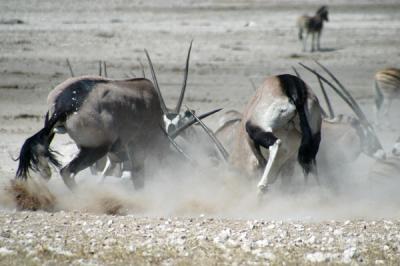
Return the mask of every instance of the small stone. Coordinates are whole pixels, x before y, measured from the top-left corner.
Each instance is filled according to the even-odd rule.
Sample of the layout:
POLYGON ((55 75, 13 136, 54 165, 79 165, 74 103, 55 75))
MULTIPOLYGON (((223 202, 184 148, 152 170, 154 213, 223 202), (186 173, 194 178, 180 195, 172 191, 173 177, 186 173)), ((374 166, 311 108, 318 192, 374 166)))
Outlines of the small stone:
POLYGON ((8 249, 5 247, 1 247, 0 250, 0 256, 15 255, 16 253, 15 251, 8 249))

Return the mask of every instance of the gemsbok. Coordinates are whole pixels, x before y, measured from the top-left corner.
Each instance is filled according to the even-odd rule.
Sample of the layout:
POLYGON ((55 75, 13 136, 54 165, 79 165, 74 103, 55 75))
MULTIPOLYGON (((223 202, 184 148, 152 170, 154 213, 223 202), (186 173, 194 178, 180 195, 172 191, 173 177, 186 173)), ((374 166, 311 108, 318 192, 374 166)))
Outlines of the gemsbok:
POLYGON ((306 45, 308 37, 311 33, 312 38, 311 43, 311 52, 315 51, 315 44, 319 52, 320 48, 320 40, 323 28, 324 21, 329 21, 328 14, 328 6, 323 6, 319 8, 314 16, 302 15, 297 20, 297 25, 299 29, 298 37, 300 41, 303 40, 303 51, 306 51, 306 45), (305 37, 303 37, 303 30, 305 33, 305 37))
MULTIPOLYGON (((185 66, 183 83, 178 102, 174 108, 168 108, 166 105, 160 89, 152 61, 148 52, 145 50, 146 57, 147 57, 152 77, 153 83, 158 94, 161 108, 163 113, 162 118, 162 125, 166 132, 169 134, 190 121, 193 122, 195 118, 190 110, 182 111, 182 104, 184 99, 187 83, 191 50, 193 41, 191 41, 186 58, 186 64, 185 66)), ((128 158, 125 156, 120 156, 118 157, 110 155, 107 159, 106 163, 99 164, 100 168, 96 170, 102 171, 103 181, 105 176, 111 175, 122 176, 122 169, 129 170, 129 162, 120 162, 119 158, 128 158), (121 168, 121 164, 125 165, 121 168)), ((201 128, 186 127, 179 133, 182 138, 188 140, 183 143, 185 149, 185 144, 190 143, 191 147, 195 141, 204 140, 204 134, 200 134, 201 128)), ((92 172, 94 175, 97 171, 92 167, 92 172)), ((144 71, 143 66, 140 61, 139 62, 142 67, 143 74, 144 76, 144 71)), ((205 116, 201 114, 200 119, 204 118, 205 116)), ((182 140, 176 140, 181 144, 182 140)), ((214 149, 212 149, 213 153, 214 149)))
POLYGON ((385 155, 382 145, 373 127, 357 102, 346 87, 323 65, 315 61, 330 77, 336 84, 336 86, 326 78, 311 68, 302 64, 301 65, 317 76, 329 110, 329 116, 324 118, 322 126, 324 136, 322 141, 319 155, 327 155, 331 158, 331 162, 339 160, 348 163, 355 160, 362 152, 370 157, 377 159, 382 159, 385 155), (355 113, 356 117, 345 115, 335 115, 331 104, 321 80, 331 88, 350 108, 355 113), (340 155, 335 159, 330 157, 338 151, 340 155))
MULTIPOLYGON (((48 103, 49 107, 43 128, 25 141, 20 151, 18 168, 16 174, 16 178, 27 179, 30 170, 38 172, 45 178, 50 178, 50 165, 61 167, 53 151, 49 146, 56 132, 66 132, 79 148, 79 152, 71 162, 61 169, 60 173, 65 184, 71 189, 76 188, 75 175, 82 170, 88 167, 107 154, 112 154, 121 162, 128 160, 131 164, 131 178, 135 187, 142 187, 144 182, 143 176, 136 173, 143 169, 144 161, 148 158, 162 159, 171 155, 170 141, 185 129, 196 122, 194 118, 188 120, 183 124, 166 134, 163 127, 163 108, 160 102, 160 94, 151 81, 141 78, 122 80, 114 80, 101 77, 86 76, 70 78, 58 85, 48 94, 48 103)), ((199 117, 203 118, 217 111, 216 110, 199 117)), ((183 83, 186 84, 186 77, 183 83)))
POLYGON ((390 108, 393 100, 400 99, 400 68, 387 68, 376 72, 374 79, 375 101, 375 122, 377 125, 384 124, 390 124, 386 116, 389 114, 390 108))
POLYGON ((284 165, 295 162, 296 155, 307 181, 307 175, 311 172, 318 181, 317 170, 315 161, 319 146, 321 133, 321 123, 322 119, 320 106, 317 98, 310 88, 300 79, 293 75, 285 74, 267 78, 257 90, 244 109, 240 123, 234 127, 236 130, 229 159, 233 166, 252 174, 262 171, 262 175, 257 187, 260 195, 267 191, 269 185, 275 182, 284 165))

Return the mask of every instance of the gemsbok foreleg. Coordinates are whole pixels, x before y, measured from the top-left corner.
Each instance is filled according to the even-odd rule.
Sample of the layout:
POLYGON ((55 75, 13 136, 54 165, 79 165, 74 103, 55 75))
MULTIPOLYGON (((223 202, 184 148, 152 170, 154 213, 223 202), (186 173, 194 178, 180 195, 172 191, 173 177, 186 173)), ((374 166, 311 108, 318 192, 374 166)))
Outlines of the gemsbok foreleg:
POLYGON ((109 147, 107 144, 106 146, 94 147, 86 148, 88 147, 81 147, 79 152, 73 160, 66 166, 61 169, 60 173, 65 184, 72 190, 76 187, 76 182, 74 178, 77 173, 86 168, 90 166, 98 160, 107 154, 109 147))

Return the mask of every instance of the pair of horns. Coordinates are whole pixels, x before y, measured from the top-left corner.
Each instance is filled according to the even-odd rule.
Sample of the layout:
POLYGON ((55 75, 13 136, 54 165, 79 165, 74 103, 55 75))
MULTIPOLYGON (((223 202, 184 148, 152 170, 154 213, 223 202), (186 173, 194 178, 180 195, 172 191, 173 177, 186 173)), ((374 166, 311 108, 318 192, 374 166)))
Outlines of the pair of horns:
MULTIPOLYGON (((193 40, 192 40, 190 44, 187 56, 185 70, 183 83, 180 96, 177 104, 174 110, 176 112, 174 113, 179 113, 181 109, 182 104, 185 93, 186 88, 189 69, 189 64, 190 56, 193 40)), ((148 51, 145 49, 145 53, 147 58, 148 59, 152 77, 155 88, 159 96, 161 107, 164 114, 165 114, 169 113, 168 108, 167 108, 161 93, 156 76, 152 62, 149 55, 148 51)))
POLYGON ((195 161, 186 153, 183 150, 174 140, 181 132, 189 127, 195 123, 199 123, 218 148, 218 150, 225 161, 227 161, 229 156, 227 152, 219 141, 213 133, 201 120, 213 114, 222 110, 222 108, 216 109, 198 116, 190 109, 186 106, 187 110, 191 113, 193 117, 183 125, 178 128, 170 134, 167 133, 164 128, 160 124, 160 128, 167 137, 171 143, 180 154, 192 164, 196 165, 195 161))
MULTIPOLYGON (((99 64, 99 76, 102 76, 102 72, 103 72, 102 70, 104 70, 104 76, 105 77, 107 78, 108 74, 107 73, 107 66, 105 61, 101 61, 100 59, 99 64)), ((71 77, 73 77, 75 76, 74 72, 72 68, 72 66, 68 58, 67 57, 66 62, 70 72, 71 77)))
MULTIPOLYGON (((337 93, 348 105, 353 111, 360 120, 361 124, 367 128, 367 130, 371 132, 376 139, 380 146, 382 146, 371 124, 368 120, 366 116, 354 98, 350 93, 343 85, 333 74, 333 73, 320 63, 314 60, 316 64, 322 68, 332 79, 336 83, 338 87, 334 85, 324 77, 314 70, 307 66, 299 62, 300 65, 318 77, 321 86, 322 83, 321 80, 325 83, 337 93)), ((323 85, 320 87, 323 91, 325 99, 328 105, 328 108, 332 109, 329 99, 324 91, 323 85)), ((333 108, 330 115, 333 116, 333 108)))

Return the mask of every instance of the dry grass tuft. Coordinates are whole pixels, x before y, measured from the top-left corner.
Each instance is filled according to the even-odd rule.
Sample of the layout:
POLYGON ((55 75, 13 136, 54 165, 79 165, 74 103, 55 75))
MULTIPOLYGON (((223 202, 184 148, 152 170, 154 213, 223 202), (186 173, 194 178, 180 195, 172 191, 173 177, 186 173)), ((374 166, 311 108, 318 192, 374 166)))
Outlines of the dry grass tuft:
POLYGON ((123 205, 121 201, 117 199, 110 197, 102 197, 104 198, 100 198, 99 203, 102 209, 101 212, 106 214, 109 215, 124 215, 125 213, 125 211, 123 209, 123 205))
POLYGON ((10 193, 15 202, 17 210, 27 210, 34 211, 41 210, 50 211, 54 211, 56 202, 56 199, 44 183, 38 183, 31 179, 29 179, 26 181, 11 180, 11 186, 6 189, 8 193, 10 193))

